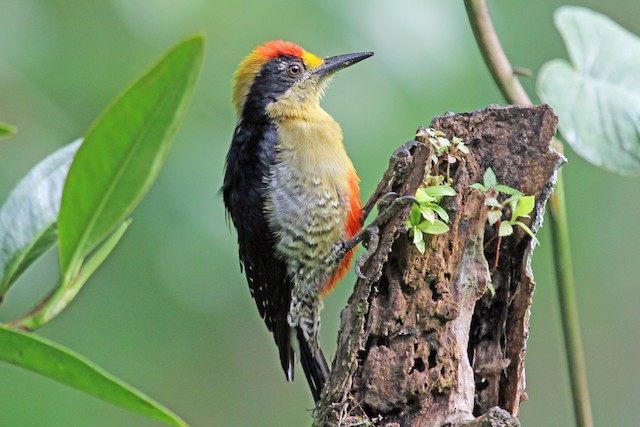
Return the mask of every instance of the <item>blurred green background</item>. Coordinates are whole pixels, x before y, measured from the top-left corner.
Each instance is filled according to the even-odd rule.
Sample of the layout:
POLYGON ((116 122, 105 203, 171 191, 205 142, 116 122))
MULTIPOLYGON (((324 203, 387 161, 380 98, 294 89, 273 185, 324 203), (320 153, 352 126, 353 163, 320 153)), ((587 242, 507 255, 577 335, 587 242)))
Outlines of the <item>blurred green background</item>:
MULTIPOLYGON (((64 1, 0 0, 0 120, 19 126, 19 135, 0 143, 0 200, 4 198, 21 177, 44 156, 83 134, 100 111, 126 86, 181 37, 204 30, 208 37, 204 70, 190 110, 159 180, 133 216, 134 222, 116 251, 80 294, 73 305, 39 333, 82 354, 169 406, 196 426, 308 426, 312 401, 300 371, 299 381, 288 385, 280 369, 272 339, 260 319, 238 266, 235 237, 226 224, 222 201, 217 192, 221 184, 224 158, 235 123, 230 101, 232 73, 241 59, 259 43, 272 39, 290 39, 321 56, 372 50, 377 56, 339 75, 328 92, 323 105, 343 126, 347 149, 362 178, 363 198, 371 192, 386 165, 389 154, 435 115, 450 111, 468 111, 503 102, 477 51, 461 1, 406 0, 399 2, 376 0, 273 1, 137 0, 64 1)), ((639 323, 640 181, 618 177, 592 167, 568 150, 565 175, 580 311, 596 425, 632 426, 640 416, 639 323)), ((557 302, 551 268, 551 243, 545 226, 533 265, 537 283, 527 355, 528 401, 521 406, 524 426, 569 426, 573 424, 568 381, 563 356, 557 302)), ((0 426, 156 426, 160 424, 114 407, 26 371, 4 364, 0 366, 0 426)), ((567 55, 552 22, 552 13, 563 1, 492 1, 492 13, 512 63, 536 72, 546 60, 567 55)), ((0 311, 0 321, 12 319, 31 307, 55 282, 57 256, 52 252, 18 282, 0 311)), ((322 342, 328 353, 334 352, 339 313, 350 293, 354 277, 352 272, 324 303, 322 342)), ((640 7, 632 0, 574 1, 601 11, 635 33, 640 33, 640 7)), ((532 92, 534 78, 524 80, 532 92)))

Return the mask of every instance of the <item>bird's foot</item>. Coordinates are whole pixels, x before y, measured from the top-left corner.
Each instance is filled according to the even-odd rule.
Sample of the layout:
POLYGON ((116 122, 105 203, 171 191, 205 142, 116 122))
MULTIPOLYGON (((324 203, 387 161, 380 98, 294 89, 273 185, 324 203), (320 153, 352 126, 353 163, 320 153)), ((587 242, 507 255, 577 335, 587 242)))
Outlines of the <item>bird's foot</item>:
POLYGON ((417 145, 422 144, 418 141, 409 141, 394 151, 389 161, 389 167, 384 173, 382 178, 371 196, 363 207, 362 214, 361 223, 364 224, 364 222, 371 212, 377 203, 380 207, 384 206, 384 202, 389 200, 389 194, 398 196, 390 190, 392 183, 397 187, 400 185, 408 168, 413 160, 412 151, 417 145))
POLYGON ((400 187, 404 181, 408 167, 413 161, 412 151, 421 142, 413 140, 404 144, 394 151, 389 161, 389 166, 373 193, 363 208, 361 220, 362 225, 375 206, 378 205, 379 214, 369 225, 365 226, 350 240, 337 245, 334 249, 334 257, 338 262, 361 241, 367 250, 356 262, 355 267, 356 274, 363 279, 368 278, 361 272, 364 265, 377 249, 379 241, 379 229, 397 212, 404 207, 418 201, 412 196, 399 196, 396 192, 391 191, 391 187, 400 187))
POLYGON ((353 237, 349 240, 336 245, 334 250, 334 254, 337 260, 341 260, 343 256, 362 242, 366 249, 365 254, 358 258, 355 265, 355 271, 358 276, 363 279, 369 278, 361 272, 364 265, 377 249, 379 241, 379 233, 380 227, 387 223, 390 218, 403 208, 417 201, 414 196, 405 196, 399 197, 395 192, 390 192, 380 198, 381 201, 393 198, 393 200, 370 224, 364 227, 353 237))

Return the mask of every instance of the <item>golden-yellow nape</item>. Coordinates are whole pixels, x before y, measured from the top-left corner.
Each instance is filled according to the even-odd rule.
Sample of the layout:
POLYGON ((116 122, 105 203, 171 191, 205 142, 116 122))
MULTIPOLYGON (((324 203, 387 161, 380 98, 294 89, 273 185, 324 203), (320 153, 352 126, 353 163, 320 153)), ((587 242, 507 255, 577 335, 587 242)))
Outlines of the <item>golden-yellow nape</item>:
POLYGON ((244 59, 240 64, 234 76, 232 100, 238 117, 241 115, 245 101, 255 77, 265 63, 271 59, 283 55, 295 57, 301 59, 309 69, 314 69, 321 65, 324 61, 319 57, 306 51, 298 45, 292 42, 280 40, 274 40, 258 46, 248 55, 244 59))

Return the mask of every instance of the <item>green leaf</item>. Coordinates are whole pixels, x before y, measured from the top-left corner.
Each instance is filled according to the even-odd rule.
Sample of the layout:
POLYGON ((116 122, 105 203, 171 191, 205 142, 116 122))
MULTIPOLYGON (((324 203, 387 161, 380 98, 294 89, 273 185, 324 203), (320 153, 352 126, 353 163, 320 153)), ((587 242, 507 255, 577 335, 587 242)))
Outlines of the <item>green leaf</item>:
POLYGON ((506 185, 499 184, 494 186, 495 190, 509 195, 516 196, 523 196, 524 194, 518 190, 515 189, 506 185))
POLYGON ((60 283, 44 302, 39 305, 32 313, 16 322, 11 326, 33 331, 42 327, 64 310, 75 297, 89 278, 104 261, 115 247, 124 234, 132 220, 128 219, 120 225, 120 227, 92 252, 82 266, 78 274, 73 277, 70 283, 60 283))
POLYGON ((127 218, 149 189, 161 170, 176 132, 184 116, 195 87, 202 61, 204 44, 204 36, 196 35, 183 41, 166 54, 155 66, 121 95, 101 116, 91 127, 71 166, 63 194, 59 217, 59 249, 61 271, 66 283, 79 269, 83 258, 127 218))
POLYGON ((421 230, 415 227, 412 229, 413 235, 413 243, 416 244, 420 241, 424 240, 423 239, 423 234, 421 230))
POLYGON ((187 426, 186 422, 157 402, 103 370, 91 362, 70 350, 35 335, 20 332, 0 327, 0 360, 32 371, 118 406, 154 419, 158 420, 177 426, 187 426))
POLYGON ((442 136, 437 138, 439 144, 443 147, 447 147, 451 146, 451 144, 449 140, 446 137, 442 136))
POLYGON ((622 175, 640 175, 640 77, 640 39, 604 15, 585 8, 566 6, 557 10, 555 17, 556 24, 564 40, 571 60, 571 64, 563 60, 553 60, 545 64, 540 71, 537 83, 537 91, 541 99, 552 106, 559 115, 559 128, 563 137, 579 155, 595 165, 622 175))
POLYGON ((489 224, 492 225, 496 223, 497 221, 501 219, 502 215, 502 211, 498 210, 489 210, 487 214, 489 224))
POLYGON ((520 217, 528 216, 533 209, 535 205, 535 196, 523 196, 518 200, 511 219, 516 219, 520 217))
POLYGON ((56 151, 37 164, 14 188, 0 209, 0 297, 4 296, 16 279, 39 257, 56 242, 57 234, 56 224, 64 182, 74 156, 82 141, 78 140, 56 151))
POLYGON ((494 283, 489 282, 488 284, 487 282, 487 289, 490 293, 492 297, 495 297, 496 293, 495 288, 493 284, 494 283))
POLYGON ((426 193, 424 188, 418 188, 415 195, 417 201, 421 203, 425 202, 429 202, 431 199, 426 193))
POLYGON ((5 138, 9 137, 13 135, 17 132, 17 128, 11 125, 10 125, 0 122, 0 138, 5 138))
POLYGON ((452 142, 455 147, 460 151, 465 154, 469 154, 470 153, 469 149, 461 139, 457 137, 453 137, 452 142))
POLYGON ((535 242, 536 244, 540 244, 538 240, 530 228, 525 224, 520 221, 515 221, 514 224, 521 227, 535 242))
POLYGON ((442 221, 436 220, 432 223, 427 222, 429 221, 425 221, 418 225, 417 229, 425 233, 435 235, 441 234, 445 233, 449 231, 449 226, 442 221))
POLYGON ((447 212, 443 208, 436 204, 431 203, 433 204, 428 204, 426 207, 435 211, 438 215, 444 222, 448 222, 449 220, 449 216, 447 212))
POLYGON ((411 228, 417 226, 421 221, 422 216, 421 211, 419 205, 418 205, 414 203, 412 206, 411 212, 408 219, 409 228, 411 228))
POLYGON ((420 253, 424 254, 426 249, 425 241, 423 240, 418 241, 420 242, 415 243, 416 248, 420 251, 420 253))
POLYGON ((505 236, 509 236, 513 233, 513 229, 512 225, 508 222, 507 221, 503 221, 500 225, 499 230, 499 235, 504 237, 505 236))
POLYGON ((488 191, 488 188, 483 185, 484 184, 479 183, 475 183, 471 185, 471 188, 476 189, 478 189, 484 192, 488 191))
POLYGON ((519 195, 514 195, 506 199, 503 203, 503 205, 511 204, 512 211, 515 211, 515 203, 524 196, 521 194, 519 195))
POLYGON ((423 218, 431 223, 432 223, 436 220, 436 216, 434 211, 431 209, 423 206, 422 205, 420 209, 423 218))
POLYGON ((429 196, 433 198, 440 198, 444 196, 455 196, 456 192, 453 188, 447 185, 435 185, 437 186, 432 186, 425 188, 425 193, 429 196))
POLYGON ((486 170, 483 177, 483 181, 484 185, 486 188, 490 188, 495 187, 497 183, 497 179, 495 174, 493 170, 489 166, 486 170))

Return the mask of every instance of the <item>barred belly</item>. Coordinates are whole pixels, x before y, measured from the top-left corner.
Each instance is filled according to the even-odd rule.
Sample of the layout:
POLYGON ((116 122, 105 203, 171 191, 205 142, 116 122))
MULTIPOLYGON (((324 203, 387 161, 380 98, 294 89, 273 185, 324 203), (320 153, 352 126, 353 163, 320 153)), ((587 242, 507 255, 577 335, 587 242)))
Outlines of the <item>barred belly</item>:
POLYGON ((288 319, 290 326, 301 328, 312 349, 317 348, 317 337, 320 325, 320 312, 322 305, 319 290, 327 281, 338 267, 338 261, 334 255, 336 246, 344 239, 346 217, 349 210, 349 199, 325 177, 301 171, 286 162, 273 165, 267 186, 266 212, 269 225, 275 232, 277 238, 276 247, 278 255, 286 263, 288 271, 294 285, 288 319))

